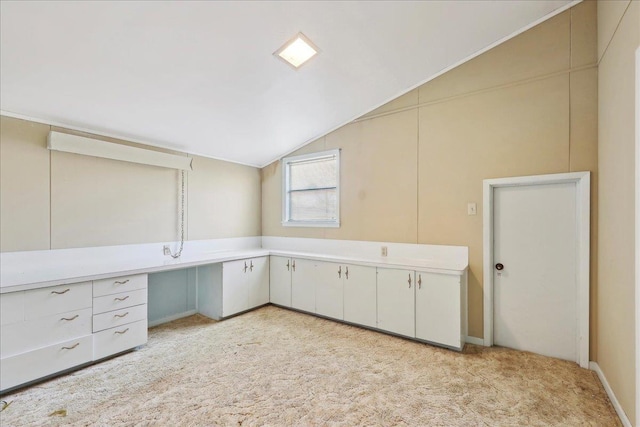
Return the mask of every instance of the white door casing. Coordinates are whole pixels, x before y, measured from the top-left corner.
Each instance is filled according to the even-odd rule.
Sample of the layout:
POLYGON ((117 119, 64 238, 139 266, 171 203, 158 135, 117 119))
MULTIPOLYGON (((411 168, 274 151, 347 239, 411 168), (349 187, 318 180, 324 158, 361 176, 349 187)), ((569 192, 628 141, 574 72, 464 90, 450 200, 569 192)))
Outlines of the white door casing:
MULTIPOLYGON (((542 278, 555 278, 555 274, 562 275, 564 280, 570 280, 574 282, 575 307, 573 316, 570 310, 564 312, 564 319, 574 318, 574 324, 569 326, 565 333, 573 328, 575 340, 573 357, 565 349, 563 355, 554 355, 558 357, 571 357, 582 367, 587 368, 589 361, 589 255, 590 173, 586 172, 510 178, 484 180, 484 248, 483 261, 484 273, 484 344, 489 347, 495 343, 494 322, 496 314, 494 310, 494 300, 505 297, 504 292, 516 291, 506 288, 510 274, 518 274, 513 269, 522 269, 525 264, 517 265, 510 259, 511 267, 506 262, 494 258, 495 249, 494 244, 495 233, 494 226, 496 220, 495 205, 495 189, 526 186, 532 194, 536 193, 536 187, 543 186, 548 189, 554 189, 557 197, 567 196, 569 189, 576 208, 570 211, 575 214, 575 235, 569 233, 561 237, 565 239, 575 237, 575 246, 569 244, 564 246, 575 248, 575 263, 571 267, 575 274, 560 271, 563 262, 554 264, 553 249, 544 253, 524 254, 523 256, 536 257, 540 258, 545 266, 542 278), (505 285, 496 289, 494 264, 499 262, 505 265, 503 276, 505 285)), ((529 296, 540 301, 541 294, 525 284, 518 292, 534 292, 529 296)), ((514 326, 521 328, 527 313, 533 310, 521 309, 524 313, 515 314, 521 316, 514 326)), ((522 205, 523 209, 536 209, 534 205, 527 207, 522 205)), ((566 294, 555 298, 566 299, 566 294)), ((502 316, 506 313, 498 311, 498 315, 502 316)), ((506 339, 503 333, 499 340, 506 339)), ((524 199, 514 203, 523 203, 524 199)), ((565 222, 564 227, 569 227, 565 222)))

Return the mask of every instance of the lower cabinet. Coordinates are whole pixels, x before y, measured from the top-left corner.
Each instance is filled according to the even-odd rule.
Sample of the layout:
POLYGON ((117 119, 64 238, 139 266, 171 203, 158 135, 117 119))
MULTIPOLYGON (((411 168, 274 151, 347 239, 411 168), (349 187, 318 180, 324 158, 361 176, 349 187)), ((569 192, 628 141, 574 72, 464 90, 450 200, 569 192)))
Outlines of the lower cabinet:
POLYGON ((353 323, 373 328, 377 328, 377 307, 376 268, 363 266, 351 265, 344 265, 345 270, 343 284, 344 306, 344 320, 353 323))
POLYGON ((315 263, 315 273, 313 276, 313 280, 315 288, 315 313, 324 316, 340 320, 344 320, 343 309, 343 279, 345 272, 345 267, 341 264, 319 261, 315 263))
POLYGON ((415 336, 415 271, 381 268, 377 268, 377 328, 401 335, 414 338, 415 336))
POLYGON ((275 256, 271 256, 269 266, 270 303, 286 307, 291 307, 291 301, 292 259, 287 257, 275 256))
POLYGON ((291 292, 291 306, 296 309, 305 311, 315 313, 316 301, 315 295, 316 285, 315 287, 316 280, 315 276, 316 272, 316 264, 313 260, 292 259, 291 292))
POLYGON ((269 303, 269 262, 268 257, 259 257, 244 260, 225 262, 221 264, 214 264, 198 267, 198 312, 204 315, 217 320, 234 315, 265 304, 269 303))
POLYGON ((415 334, 416 338, 451 347, 461 350, 464 345, 464 335, 466 335, 463 313, 466 309, 463 276, 416 272, 417 280, 417 286, 415 290, 415 305, 416 309, 415 318, 415 334))

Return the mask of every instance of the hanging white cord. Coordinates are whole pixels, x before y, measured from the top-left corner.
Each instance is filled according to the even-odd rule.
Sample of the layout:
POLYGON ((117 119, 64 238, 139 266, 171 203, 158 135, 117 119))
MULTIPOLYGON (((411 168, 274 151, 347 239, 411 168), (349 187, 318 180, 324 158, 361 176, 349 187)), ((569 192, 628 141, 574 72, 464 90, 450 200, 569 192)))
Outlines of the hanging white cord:
POLYGON ((181 234, 180 247, 178 251, 175 255, 170 253, 171 257, 175 259, 180 257, 182 253, 184 244, 184 218, 185 212, 184 208, 185 198, 185 190, 184 192, 185 184, 185 173, 183 169, 181 172, 181 234))

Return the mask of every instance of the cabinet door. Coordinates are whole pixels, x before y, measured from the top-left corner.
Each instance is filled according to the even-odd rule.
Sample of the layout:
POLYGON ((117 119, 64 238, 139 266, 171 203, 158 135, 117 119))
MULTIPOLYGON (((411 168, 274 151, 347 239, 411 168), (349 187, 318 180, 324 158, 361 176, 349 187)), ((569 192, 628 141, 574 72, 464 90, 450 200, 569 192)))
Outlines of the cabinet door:
POLYGON ((292 307, 297 309, 315 313, 315 276, 316 270, 314 262, 309 260, 292 259, 292 276, 291 295, 292 307))
POLYGON ((249 281, 248 288, 249 308, 260 306, 269 303, 269 266, 268 257, 261 257, 247 260, 249 263, 250 268, 247 274, 249 281))
POLYGON ((269 283, 270 291, 270 300, 272 303, 287 307, 291 307, 291 259, 286 257, 270 256, 270 263, 269 273, 270 277, 269 283))
POLYGON ((461 336, 461 276, 416 272, 418 282, 416 290, 416 338, 460 349, 462 345, 461 336))
POLYGON ((248 309, 248 277, 247 279, 248 266, 245 273, 245 265, 248 265, 246 260, 240 260, 223 263, 222 316, 226 317, 248 309))
POLYGON ((321 262, 316 262, 316 271, 314 275, 315 287, 315 305, 317 314, 341 320, 343 319, 343 280, 345 267, 337 263, 321 262))
POLYGON ((415 275, 414 271, 378 268, 377 273, 377 328, 409 337, 415 337, 415 275))
POLYGON ((350 322, 374 328, 376 327, 376 306, 377 302, 376 293, 376 269, 373 267, 369 267, 350 265, 345 265, 344 278, 343 282, 344 286, 344 320, 350 322))

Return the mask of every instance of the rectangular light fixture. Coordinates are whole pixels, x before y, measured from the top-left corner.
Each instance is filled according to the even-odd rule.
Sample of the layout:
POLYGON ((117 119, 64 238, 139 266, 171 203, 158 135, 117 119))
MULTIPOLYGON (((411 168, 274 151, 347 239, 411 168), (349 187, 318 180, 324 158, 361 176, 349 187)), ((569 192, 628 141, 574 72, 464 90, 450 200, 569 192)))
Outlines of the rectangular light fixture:
POLYGON ((298 33, 295 37, 290 40, 274 53, 274 55, 281 59, 296 69, 297 69, 313 57, 319 53, 319 49, 302 33, 298 33))
POLYGON ((47 148, 51 150, 71 153, 122 161, 182 170, 193 170, 191 157, 176 155, 97 140, 91 138, 51 131, 48 136, 48 143, 47 148))

